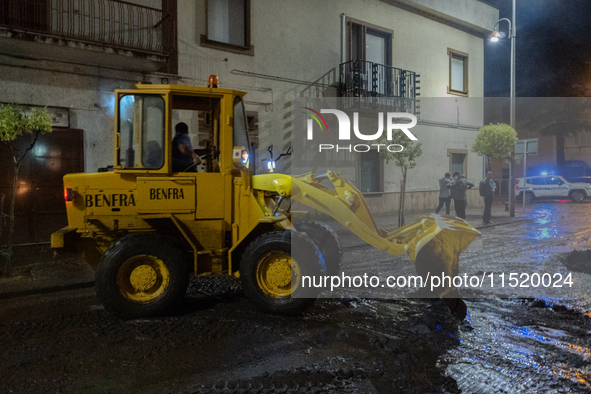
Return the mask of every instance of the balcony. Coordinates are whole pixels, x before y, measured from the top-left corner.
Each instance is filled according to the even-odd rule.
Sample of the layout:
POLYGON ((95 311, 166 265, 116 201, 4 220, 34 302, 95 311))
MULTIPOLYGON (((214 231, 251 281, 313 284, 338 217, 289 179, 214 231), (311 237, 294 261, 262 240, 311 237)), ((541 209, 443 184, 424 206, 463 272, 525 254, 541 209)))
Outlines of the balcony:
POLYGON ((154 71, 163 66, 175 48, 175 19, 161 10, 116 0, 3 0, 0 4, 0 51, 9 55, 33 57, 42 60, 68 61, 92 65, 99 65, 138 71, 154 71))
POLYGON ((404 112, 408 112, 418 116, 420 112, 419 91, 419 75, 414 72, 376 63, 360 60, 352 60, 345 63, 340 64, 340 81, 339 96, 350 99, 344 101, 345 109, 362 108, 404 112))

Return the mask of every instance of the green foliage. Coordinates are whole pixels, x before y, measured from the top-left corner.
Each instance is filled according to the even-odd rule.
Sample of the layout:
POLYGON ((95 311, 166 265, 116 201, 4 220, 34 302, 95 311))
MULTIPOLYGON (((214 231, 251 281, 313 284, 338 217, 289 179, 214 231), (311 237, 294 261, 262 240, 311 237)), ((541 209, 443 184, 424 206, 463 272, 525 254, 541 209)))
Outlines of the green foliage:
POLYGON ((471 147, 472 152, 482 156, 495 157, 502 157, 510 154, 514 148, 515 142, 517 139, 517 133, 511 126, 502 123, 494 124, 492 123, 480 128, 476 137, 475 142, 471 147))
POLYGON ((21 111, 17 106, 10 104, 0 105, 0 141, 5 142, 9 142, 13 141, 22 135, 37 132, 43 134, 51 132, 52 119, 50 114, 46 109, 32 108, 28 114, 21 111))
POLYGON ((380 149, 380 157, 388 163, 394 160, 395 165, 403 169, 411 169, 415 167, 417 158, 422 155, 422 144, 411 140, 401 131, 395 130, 392 134, 392 140, 387 140, 385 136, 383 136, 378 139, 378 143, 388 145, 397 144, 402 146, 403 150, 400 152, 390 152, 385 149, 380 149))

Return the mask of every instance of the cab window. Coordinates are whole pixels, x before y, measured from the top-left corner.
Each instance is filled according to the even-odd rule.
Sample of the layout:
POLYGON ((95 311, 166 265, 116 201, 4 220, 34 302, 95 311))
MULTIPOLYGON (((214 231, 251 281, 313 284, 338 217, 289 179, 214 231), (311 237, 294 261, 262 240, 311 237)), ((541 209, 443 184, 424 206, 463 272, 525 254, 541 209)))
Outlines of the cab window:
POLYGON ((119 116, 118 129, 120 141, 120 148, 118 152, 118 164, 124 168, 160 169, 164 162, 163 148, 164 144, 164 101, 161 96, 151 95, 125 95, 119 101, 119 116))
POLYGON ((248 136, 248 132, 245 113, 243 104, 242 100, 238 96, 234 100, 234 104, 233 117, 234 121, 233 130, 233 146, 236 147, 241 146, 248 150, 249 149, 248 136))
POLYGON ((545 183, 544 178, 531 178, 533 179, 528 179, 528 184, 539 185, 544 185, 545 183))
MULTIPOLYGON (((177 125, 183 123, 187 126, 188 132, 188 138, 184 138, 185 144, 189 143, 191 148, 200 158, 200 164, 193 165, 191 159, 186 164, 186 168, 180 172, 220 172, 220 157, 219 153, 220 143, 220 117, 221 103, 220 99, 215 98, 183 95, 174 94, 172 97, 172 112, 173 142, 177 142, 180 139, 175 140, 177 125)), ((173 163, 173 172, 175 172, 175 155, 179 154, 178 145, 176 149, 173 145, 171 154, 173 163)))

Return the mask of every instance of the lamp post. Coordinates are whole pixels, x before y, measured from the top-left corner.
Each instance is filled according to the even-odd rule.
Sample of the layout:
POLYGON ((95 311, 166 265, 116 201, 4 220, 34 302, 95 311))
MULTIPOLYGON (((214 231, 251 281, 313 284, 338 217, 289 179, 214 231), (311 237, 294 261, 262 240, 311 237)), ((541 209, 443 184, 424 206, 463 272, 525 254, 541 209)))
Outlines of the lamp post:
MULTIPOLYGON (((495 29, 502 20, 508 22, 509 29, 508 31, 511 44, 510 89, 510 126, 515 129, 515 44, 516 28, 515 24, 516 4, 516 0, 512 0, 512 20, 505 18, 500 19, 495 25, 495 29)), ((510 159, 510 179, 511 183, 509 189, 509 200, 510 216, 515 217, 515 194, 513 190, 515 183, 515 149, 513 148, 510 159)), ((502 37, 496 30, 489 36, 492 42, 496 42, 502 37)))

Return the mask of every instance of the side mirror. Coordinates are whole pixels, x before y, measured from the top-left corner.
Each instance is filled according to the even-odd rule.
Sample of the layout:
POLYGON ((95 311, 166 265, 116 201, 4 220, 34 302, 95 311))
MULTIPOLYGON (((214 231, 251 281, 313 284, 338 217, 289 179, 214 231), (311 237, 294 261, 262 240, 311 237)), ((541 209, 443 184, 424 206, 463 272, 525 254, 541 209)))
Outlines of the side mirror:
POLYGON ((233 162, 236 168, 241 169, 239 170, 248 169, 249 167, 249 158, 250 160, 249 154, 245 147, 240 146, 238 147, 234 147, 233 150, 233 162))

